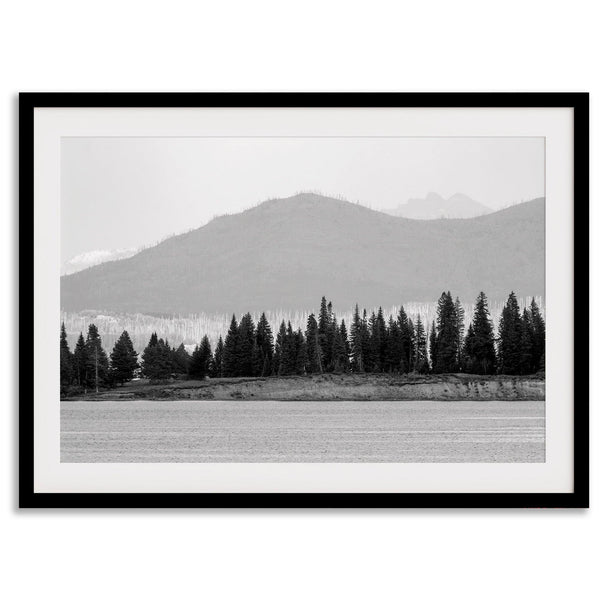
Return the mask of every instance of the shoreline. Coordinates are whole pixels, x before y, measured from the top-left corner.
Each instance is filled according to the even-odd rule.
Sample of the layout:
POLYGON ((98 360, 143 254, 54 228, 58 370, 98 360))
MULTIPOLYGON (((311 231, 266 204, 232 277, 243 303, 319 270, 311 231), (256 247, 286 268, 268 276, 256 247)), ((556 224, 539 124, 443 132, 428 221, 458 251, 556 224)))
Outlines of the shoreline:
POLYGON ((302 401, 326 402, 331 401, 444 401, 449 402, 472 401, 545 401, 545 379, 543 374, 526 376, 451 374, 430 375, 354 374, 350 373, 256 378, 227 378, 208 380, 175 380, 157 383, 139 380, 114 388, 86 394, 61 397, 61 401, 70 402, 135 401, 143 400, 152 401, 302 401))

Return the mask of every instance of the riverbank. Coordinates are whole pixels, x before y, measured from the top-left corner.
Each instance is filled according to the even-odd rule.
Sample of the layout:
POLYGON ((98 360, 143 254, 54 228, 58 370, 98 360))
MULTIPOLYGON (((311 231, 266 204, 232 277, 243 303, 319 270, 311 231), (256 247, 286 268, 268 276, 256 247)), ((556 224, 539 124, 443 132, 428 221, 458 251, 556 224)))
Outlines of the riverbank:
POLYGON ((543 375, 523 376, 510 376, 502 375, 484 376, 461 374, 425 375, 350 374, 325 374, 321 375, 256 378, 228 378, 200 381, 184 380, 159 383, 152 383, 143 380, 131 382, 122 387, 63 398, 68 401, 189 400, 231 400, 330 401, 339 400, 362 401, 399 401, 422 400, 450 401, 473 400, 490 401, 504 400, 508 401, 545 400, 545 379, 543 375))

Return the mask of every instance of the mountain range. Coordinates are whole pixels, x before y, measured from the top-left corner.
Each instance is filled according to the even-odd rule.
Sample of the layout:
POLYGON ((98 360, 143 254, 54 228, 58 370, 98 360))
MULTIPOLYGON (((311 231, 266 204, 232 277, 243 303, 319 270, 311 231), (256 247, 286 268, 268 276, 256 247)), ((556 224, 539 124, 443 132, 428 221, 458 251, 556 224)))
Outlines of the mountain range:
POLYGON ((464 194, 457 193, 446 199, 434 192, 429 192, 425 198, 413 198, 393 209, 382 210, 387 214, 414 219, 470 218, 488 214, 492 211, 487 207, 464 194))
POLYGON ((539 198, 491 214, 468 219, 413 220, 384 214, 353 203, 312 194, 301 194, 288 198, 271 200, 238 214, 222 216, 193 231, 173 237, 122 260, 104 263, 61 278, 61 308, 72 312, 86 309, 159 315, 249 311, 316 308, 323 294, 341 309, 353 306, 392 306, 410 301, 435 301, 444 289, 470 303, 481 289, 492 299, 503 300, 512 289, 520 296, 544 295, 544 198, 539 198))

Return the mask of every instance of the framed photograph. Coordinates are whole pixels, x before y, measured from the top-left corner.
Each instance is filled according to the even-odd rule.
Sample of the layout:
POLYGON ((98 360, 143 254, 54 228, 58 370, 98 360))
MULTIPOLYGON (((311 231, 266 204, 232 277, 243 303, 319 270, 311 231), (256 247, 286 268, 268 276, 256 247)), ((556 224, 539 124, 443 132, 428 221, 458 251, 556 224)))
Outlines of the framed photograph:
POLYGON ((588 95, 584 93, 25 93, 20 96, 20 507, 588 507, 588 95))

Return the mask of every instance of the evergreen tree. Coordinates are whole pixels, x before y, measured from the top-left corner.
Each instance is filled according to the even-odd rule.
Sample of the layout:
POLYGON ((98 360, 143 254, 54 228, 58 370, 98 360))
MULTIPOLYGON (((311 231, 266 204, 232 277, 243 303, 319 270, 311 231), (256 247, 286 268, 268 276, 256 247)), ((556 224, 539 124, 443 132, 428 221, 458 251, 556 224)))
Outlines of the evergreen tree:
POLYGON ((288 320, 287 328, 283 320, 277 338, 275 354, 277 358, 278 368, 278 375, 282 376, 295 374, 297 365, 296 346, 296 342, 293 330, 288 320))
POLYGON ((237 376, 250 377, 255 376, 256 350, 255 327, 250 313, 246 313, 241 319, 238 330, 237 361, 237 376))
POLYGON ((86 347, 84 338, 81 331, 74 350, 73 359, 73 368, 75 381, 78 386, 84 386, 87 379, 86 369, 88 361, 87 358, 86 347))
POLYGON ((434 368, 436 373, 449 373, 456 372, 458 368, 458 342, 459 338, 458 327, 458 320, 456 314, 455 306, 450 292, 443 292, 438 302, 437 313, 437 332, 436 359, 434 368))
POLYGON ((522 315, 521 332, 521 341, 520 374, 530 374, 535 372, 534 363, 534 332, 531 312, 526 308, 525 308, 522 315))
POLYGON ((109 369, 108 362, 108 358, 101 344, 101 338, 95 324, 90 324, 88 328, 88 332, 85 344, 86 350, 86 377, 85 384, 88 389, 92 389, 98 392, 99 387, 108 383, 109 369))
POLYGON ((399 338, 400 352, 398 369, 400 373, 406 373, 412 370, 412 359, 414 352, 414 329, 403 307, 401 307, 398 318, 399 338))
POLYGON ((429 372, 429 364, 427 356, 427 344, 426 333, 419 313, 416 322, 414 339, 415 345, 415 352, 414 371, 423 374, 429 372))
POLYGON ((314 314, 311 313, 308 318, 306 332, 307 358, 307 373, 323 373, 322 358, 322 354, 319 342, 318 324, 314 314))
POLYGON ((306 366, 308 357, 306 340, 300 328, 298 331, 294 333, 295 349, 295 373, 299 375, 304 375, 306 372, 306 366))
POLYGON ((368 371, 378 373, 382 371, 381 357, 383 342, 381 331, 379 324, 378 317, 373 310, 368 322, 369 336, 370 345, 369 352, 370 363, 368 371))
POLYGON ((190 356, 186 350, 184 345, 182 342, 177 348, 172 350, 172 356, 173 372, 180 375, 186 375, 188 372, 190 360, 190 356))
POLYGON ((223 377, 223 362, 224 344, 221 336, 220 335, 216 346, 212 361, 211 360, 210 377, 213 378, 219 378, 223 377))
POLYGON ((331 331, 331 304, 328 305, 325 297, 323 295, 321 302, 318 321, 318 339, 321 350, 321 363, 324 371, 330 370, 331 360, 331 344, 332 340, 331 331))
POLYGON ((395 373, 399 373, 402 357, 402 342, 400 332, 400 328, 397 318, 396 320, 390 315, 388 323, 388 328, 387 343, 385 365, 385 371, 395 373))
POLYGON ((488 307, 486 295, 481 291, 476 300, 473 322, 470 326, 464 341, 463 349, 464 361, 464 368, 466 372, 486 375, 494 373, 496 368, 496 355, 494 341, 493 326, 488 307))
POLYGON ((545 323, 535 299, 532 299, 530 307, 533 332, 532 363, 532 367, 535 372, 545 367, 545 323))
POLYGON ((341 354, 340 352, 341 360, 341 369, 345 372, 349 371, 350 365, 350 346, 346 324, 344 319, 342 319, 339 329, 339 336, 341 344, 341 354))
POLYGON ((463 370, 467 373, 474 373, 477 367, 476 363, 474 345, 474 338, 473 323, 470 323, 467 329, 467 332, 464 338, 462 351, 463 355, 463 370))
POLYGON ((433 372, 437 372, 437 334, 436 329, 435 322, 432 322, 431 325, 429 337, 429 347, 430 367, 433 372))
POLYGON ((188 373, 190 378, 200 380, 204 379, 209 373, 211 363, 212 355, 210 343, 207 336, 205 334, 201 341, 200 345, 196 345, 190 361, 188 373))
POLYGON ((275 346, 273 362, 274 374, 279 376, 283 374, 282 371, 282 360, 285 346, 286 342, 286 328, 285 321, 282 320, 278 332, 276 339, 275 346))
POLYGON ((412 319, 408 318, 408 326, 407 328, 409 344, 409 352, 408 359, 409 371, 413 371, 414 369, 416 351, 415 350, 415 328, 412 319))
POLYGON ((521 369, 521 348, 522 324, 520 312, 517 300, 514 292, 510 292, 507 302, 502 311, 499 326, 499 342, 498 346, 499 372, 510 375, 515 374, 519 374, 521 369))
POLYGON ((343 338, 335 316, 333 316, 333 320, 331 325, 331 329, 333 333, 333 337, 331 345, 332 349, 331 366, 331 370, 335 372, 344 372, 347 361, 346 349, 343 338))
POLYGON ((61 392, 64 392, 71 384, 74 375, 73 360, 74 360, 68 345, 66 330, 64 322, 61 324, 60 335, 60 386, 61 392))
POLYGON ((110 355, 111 373, 111 377, 113 382, 122 384, 133 379, 135 369, 138 368, 137 354, 134 349, 132 341, 127 331, 125 329, 116 342, 110 355))
POLYGON ((361 343, 363 351, 364 371, 367 372, 372 372, 372 353, 371 349, 372 345, 370 332, 366 309, 363 309, 363 314, 361 322, 361 328, 362 336, 361 343))
POLYGON ((234 313, 224 344, 222 366, 223 377, 237 377, 239 374, 238 355, 239 351, 239 330, 236 318, 234 313))
POLYGON ((172 356, 170 347, 167 341, 161 338, 159 339, 156 333, 153 333, 148 344, 142 354, 142 375, 147 378, 153 381, 158 381, 170 378, 173 370, 172 356))
POLYGON ((358 372, 364 372, 365 366, 364 356, 363 335, 362 329, 363 325, 359 312, 358 304, 356 304, 350 331, 350 353, 352 368, 353 371, 358 372))
POLYGON ((268 376, 272 374, 273 350, 273 335, 271 329, 264 312, 263 312, 258 323, 256 333, 256 344, 258 348, 258 363, 256 371, 256 374, 262 376, 268 376))

